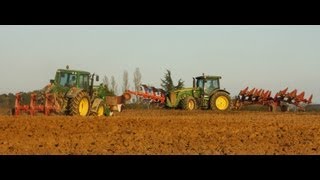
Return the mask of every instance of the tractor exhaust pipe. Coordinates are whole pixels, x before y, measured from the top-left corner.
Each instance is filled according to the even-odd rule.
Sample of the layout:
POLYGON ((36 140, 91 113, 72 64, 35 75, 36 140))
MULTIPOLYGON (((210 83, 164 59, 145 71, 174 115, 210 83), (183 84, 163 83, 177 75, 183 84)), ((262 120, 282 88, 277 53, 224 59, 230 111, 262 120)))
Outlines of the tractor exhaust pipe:
POLYGON ((195 89, 196 88, 195 79, 193 76, 193 88, 195 89))
POLYGON ((93 72, 91 79, 91 81, 89 89, 89 95, 91 98, 93 94, 93 90, 94 78, 95 74, 93 72))

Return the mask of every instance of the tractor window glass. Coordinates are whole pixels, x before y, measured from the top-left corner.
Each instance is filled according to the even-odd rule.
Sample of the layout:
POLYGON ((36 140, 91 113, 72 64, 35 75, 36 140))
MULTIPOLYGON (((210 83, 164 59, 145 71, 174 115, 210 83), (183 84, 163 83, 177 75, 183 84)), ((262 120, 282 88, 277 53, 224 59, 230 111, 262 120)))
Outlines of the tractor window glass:
POLYGON ((61 73, 59 85, 67 87, 76 86, 77 82, 77 78, 76 74, 66 73, 61 73))
POLYGON ((80 75, 79 78, 79 87, 82 88, 87 89, 88 85, 88 76, 84 75, 80 75))
POLYGON ((75 74, 69 74, 69 80, 67 84, 67 86, 71 86, 72 87, 77 85, 77 79, 75 74))
POLYGON ((218 88, 219 88, 218 81, 219 80, 207 80, 205 86, 205 92, 208 94, 214 90, 218 88))
POLYGON ((202 89, 203 87, 203 79, 198 79, 197 83, 197 87, 198 87, 202 89))
POLYGON ((83 75, 83 87, 84 89, 88 89, 89 81, 89 76, 87 75, 83 75))
POLYGON ((61 86, 65 86, 65 85, 67 82, 68 78, 68 74, 64 73, 61 73, 60 75, 60 79, 59 83, 61 86))
POLYGON ((80 88, 84 88, 84 84, 83 81, 84 83, 84 79, 83 75, 80 75, 79 78, 79 86, 80 88))

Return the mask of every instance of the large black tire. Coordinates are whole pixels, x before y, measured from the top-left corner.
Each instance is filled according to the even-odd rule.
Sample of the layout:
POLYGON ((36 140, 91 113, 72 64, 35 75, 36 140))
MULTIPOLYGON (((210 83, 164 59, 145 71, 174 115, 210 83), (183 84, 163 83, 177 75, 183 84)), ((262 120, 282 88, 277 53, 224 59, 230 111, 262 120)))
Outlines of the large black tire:
POLYGON ((223 92, 218 92, 211 96, 210 101, 210 107, 212 110, 219 111, 229 111, 231 106, 231 99, 229 95, 227 93, 223 92))
POLYGON ((196 100, 191 96, 189 96, 185 98, 181 101, 181 108, 185 110, 193 110, 197 109, 197 105, 196 100))
POLYGON ((87 92, 81 91, 83 92, 78 93, 75 97, 71 99, 70 104, 70 115, 74 115, 87 116, 89 114, 90 110, 90 100, 89 96, 87 92))

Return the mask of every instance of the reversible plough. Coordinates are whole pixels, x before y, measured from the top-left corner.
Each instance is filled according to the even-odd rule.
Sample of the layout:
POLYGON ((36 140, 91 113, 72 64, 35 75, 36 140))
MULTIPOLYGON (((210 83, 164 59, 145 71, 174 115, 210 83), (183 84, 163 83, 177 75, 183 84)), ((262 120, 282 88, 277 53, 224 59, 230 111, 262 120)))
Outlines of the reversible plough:
POLYGON ((162 89, 153 87, 154 86, 149 86, 142 84, 140 87, 139 91, 133 91, 127 90, 126 93, 132 94, 136 96, 141 98, 143 101, 143 102, 151 104, 158 104, 159 106, 163 106, 165 103, 166 96, 166 92, 162 89))
POLYGON ((298 108, 298 110, 305 111, 305 106, 311 103, 313 95, 312 95, 307 99, 303 96, 305 96, 305 92, 297 93, 297 89, 292 90, 294 91, 288 92, 288 88, 282 90, 275 94, 275 96, 271 96, 271 91, 262 89, 254 88, 250 90, 249 91, 249 87, 244 88, 246 89, 241 90, 239 94, 236 98, 234 102, 234 108, 239 110, 242 106, 249 105, 257 104, 269 106, 269 110, 271 111, 275 111, 277 107, 280 107, 281 111, 288 111, 290 106, 294 106, 298 108))
POLYGON ((34 93, 31 94, 30 103, 29 105, 23 105, 22 102, 22 98, 21 93, 17 93, 16 96, 15 102, 14 115, 19 115, 22 113, 27 113, 31 115, 34 115, 39 112, 40 113, 45 113, 43 114, 48 115, 52 112, 57 112, 62 108, 60 108, 58 103, 54 102, 56 101, 56 97, 55 99, 54 94, 48 93, 45 94, 45 103, 38 103, 39 99, 40 99, 38 94, 34 93))

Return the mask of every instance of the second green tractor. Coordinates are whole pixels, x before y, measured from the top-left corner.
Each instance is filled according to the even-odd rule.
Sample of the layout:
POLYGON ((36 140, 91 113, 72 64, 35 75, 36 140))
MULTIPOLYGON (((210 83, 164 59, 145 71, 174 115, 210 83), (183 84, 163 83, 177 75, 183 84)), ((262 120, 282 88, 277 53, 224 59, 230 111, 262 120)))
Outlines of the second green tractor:
POLYGON ((193 78, 193 88, 185 88, 177 90, 174 90, 168 93, 166 99, 166 106, 174 108, 181 108, 185 110, 194 110, 199 108, 202 109, 210 109, 218 111, 227 111, 230 109, 231 103, 230 93, 225 90, 220 88, 220 82, 221 76, 207 76, 204 75, 193 78))

